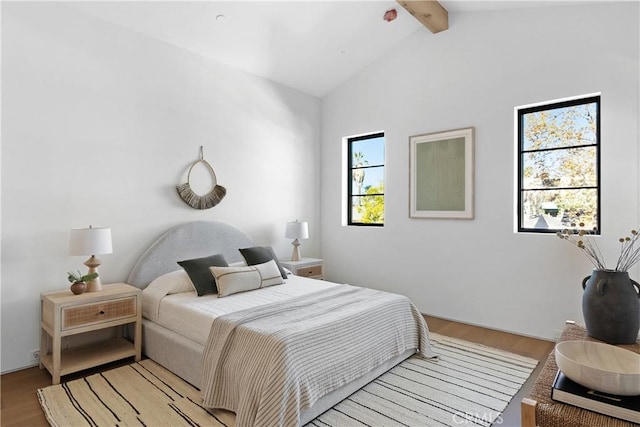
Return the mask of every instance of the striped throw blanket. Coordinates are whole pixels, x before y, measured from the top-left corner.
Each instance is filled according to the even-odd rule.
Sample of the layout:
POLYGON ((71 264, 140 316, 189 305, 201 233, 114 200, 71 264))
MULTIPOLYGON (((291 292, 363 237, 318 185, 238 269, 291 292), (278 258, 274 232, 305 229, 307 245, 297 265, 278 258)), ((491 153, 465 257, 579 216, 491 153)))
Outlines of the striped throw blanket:
POLYGON ((344 285, 289 300, 224 315, 215 318, 203 356, 202 389, 204 407, 226 409, 236 412, 236 426, 298 426, 301 412, 310 407, 321 397, 368 372, 376 366, 414 347, 423 357, 433 357, 428 337, 427 325, 419 311, 406 297, 370 289, 344 285))

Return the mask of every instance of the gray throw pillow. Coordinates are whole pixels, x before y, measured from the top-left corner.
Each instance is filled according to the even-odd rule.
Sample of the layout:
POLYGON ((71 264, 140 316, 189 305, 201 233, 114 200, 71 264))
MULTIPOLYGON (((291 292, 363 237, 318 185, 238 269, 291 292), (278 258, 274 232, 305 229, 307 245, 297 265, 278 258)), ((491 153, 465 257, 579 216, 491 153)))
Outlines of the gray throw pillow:
POLYGON ((275 261, 281 274, 283 279, 287 279, 287 274, 283 267, 280 264, 271 246, 262 246, 260 247, 255 247, 239 249, 246 262, 249 266, 258 264, 262 264, 271 260, 275 261))
POLYGON ((212 266, 225 267, 229 266, 222 254, 217 254, 211 256, 187 260, 179 261, 177 263, 185 269, 198 295, 201 296, 211 293, 217 293, 218 291, 214 277, 209 268, 212 266))

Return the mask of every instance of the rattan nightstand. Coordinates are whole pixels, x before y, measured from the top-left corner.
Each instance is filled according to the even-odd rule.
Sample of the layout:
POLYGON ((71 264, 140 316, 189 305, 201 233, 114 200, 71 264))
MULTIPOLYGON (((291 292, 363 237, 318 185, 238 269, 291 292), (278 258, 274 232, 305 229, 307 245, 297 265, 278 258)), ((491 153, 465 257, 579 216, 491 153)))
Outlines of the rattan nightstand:
POLYGON ((135 355, 135 361, 141 360, 141 289, 122 283, 103 285, 102 291, 73 295, 70 290, 45 293, 41 294, 41 324, 40 367, 48 370, 52 376, 52 384, 59 384, 61 376, 135 355), (68 349, 62 350, 62 337, 75 335, 113 327, 117 329, 116 337, 68 349), (129 323, 135 323, 134 343, 122 337, 122 328, 129 323))
POLYGON ((315 258, 303 258, 298 261, 280 261, 281 265, 286 268, 290 270, 294 275, 306 277, 316 279, 323 279, 323 260, 315 258))

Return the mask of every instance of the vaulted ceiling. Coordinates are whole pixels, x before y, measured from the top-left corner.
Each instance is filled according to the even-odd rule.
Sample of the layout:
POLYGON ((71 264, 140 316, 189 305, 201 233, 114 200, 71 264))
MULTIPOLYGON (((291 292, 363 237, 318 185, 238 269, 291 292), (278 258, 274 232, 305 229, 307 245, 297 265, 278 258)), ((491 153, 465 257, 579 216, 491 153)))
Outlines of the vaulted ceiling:
MULTIPOLYGON (((373 1, 140 1, 68 2, 69 7, 178 47, 182 48, 321 98, 416 31, 425 31, 437 38, 440 33, 432 34, 398 2, 390 0, 373 1), (396 8, 397 18, 389 23, 383 19, 385 11, 396 8)), ((479 10, 548 6, 569 2, 485 1, 451 1, 439 1, 450 16, 479 10)), ((451 25, 448 31, 455 31, 455 24, 451 25)))

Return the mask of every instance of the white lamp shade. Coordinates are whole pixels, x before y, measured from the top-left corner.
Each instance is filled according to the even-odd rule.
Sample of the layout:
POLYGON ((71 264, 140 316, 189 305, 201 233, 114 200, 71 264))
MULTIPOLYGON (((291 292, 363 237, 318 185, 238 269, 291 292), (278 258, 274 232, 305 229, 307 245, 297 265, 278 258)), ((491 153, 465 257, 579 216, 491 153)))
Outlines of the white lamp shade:
POLYGON ((286 224, 286 228, 285 237, 293 239, 309 239, 308 226, 308 222, 303 222, 293 221, 286 224))
POLYGON ((108 254, 112 253, 112 246, 111 229, 102 227, 91 227, 87 228, 71 229, 69 243, 69 255, 74 255, 78 256, 85 255, 108 254))

